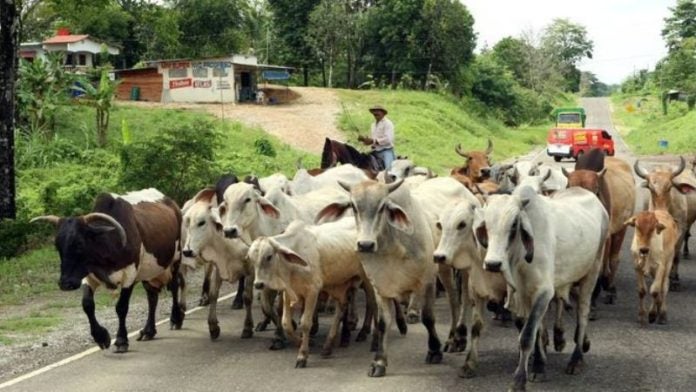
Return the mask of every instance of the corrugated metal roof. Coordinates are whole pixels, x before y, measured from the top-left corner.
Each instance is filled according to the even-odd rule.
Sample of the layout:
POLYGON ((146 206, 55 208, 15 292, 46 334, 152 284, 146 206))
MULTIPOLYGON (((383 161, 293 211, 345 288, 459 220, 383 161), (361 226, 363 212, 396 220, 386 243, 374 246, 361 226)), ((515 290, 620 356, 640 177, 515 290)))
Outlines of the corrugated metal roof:
POLYGON ((81 41, 89 37, 89 35, 58 35, 53 37, 49 38, 42 43, 45 44, 54 44, 73 43, 81 41))

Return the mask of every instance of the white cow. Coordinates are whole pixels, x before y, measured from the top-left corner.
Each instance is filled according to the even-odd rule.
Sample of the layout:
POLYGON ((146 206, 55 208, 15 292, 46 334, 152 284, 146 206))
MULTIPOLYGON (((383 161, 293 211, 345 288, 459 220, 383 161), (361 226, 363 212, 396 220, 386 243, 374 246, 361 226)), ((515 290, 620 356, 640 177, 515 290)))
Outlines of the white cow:
POLYGON ((484 211, 484 224, 476 228, 479 242, 487 247, 484 265, 487 270, 494 272, 501 271, 510 289, 508 307, 518 316, 526 319, 520 334, 520 351, 519 362, 514 377, 514 390, 524 390, 526 385, 528 361, 531 350, 535 348, 535 358, 532 373, 532 381, 544 377, 546 360, 545 345, 539 337, 542 322, 550 301, 555 297, 568 303, 571 287, 578 286, 576 346, 566 370, 569 375, 575 373, 589 347, 586 330, 592 292, 602 265, 603 250, 609 223, 608 214, 595 194, 584 189, 575 187, 557 192, 550 198, 540 195, 528 185, 517 188, 512 195, 494 195, 490 197, 484 211))
POLYGON ((368 179, 364 171, 352 165, 346 164, 327 169, 326 171, 316 176, 311 176, 306 169, 298 169, 293 179, 290 184, 290 190, 292 195, 298 195, 307 193, 313 190, 322 188, 327 186, 338 187, 337 182, 339 180, 345 183, 353 185, 368 179))

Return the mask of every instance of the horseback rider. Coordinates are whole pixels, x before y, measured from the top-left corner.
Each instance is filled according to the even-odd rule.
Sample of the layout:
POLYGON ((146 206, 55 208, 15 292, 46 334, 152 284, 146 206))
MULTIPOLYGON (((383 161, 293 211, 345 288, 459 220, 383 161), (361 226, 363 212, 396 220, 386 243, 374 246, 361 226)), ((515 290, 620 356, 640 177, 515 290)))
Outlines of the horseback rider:
POLYGON ((393 161, 396 157, 394 150, 394 125, 386 116, 388 112, 385 108, 379 105, 369 108, 370 113, 374 116, 375 120, 371 127, 371 137, 359 136, 357 139, 366 145, 370 145, 372 149, 372 154, 377 156, 383 162, 385 170, 389 170, 393 161))

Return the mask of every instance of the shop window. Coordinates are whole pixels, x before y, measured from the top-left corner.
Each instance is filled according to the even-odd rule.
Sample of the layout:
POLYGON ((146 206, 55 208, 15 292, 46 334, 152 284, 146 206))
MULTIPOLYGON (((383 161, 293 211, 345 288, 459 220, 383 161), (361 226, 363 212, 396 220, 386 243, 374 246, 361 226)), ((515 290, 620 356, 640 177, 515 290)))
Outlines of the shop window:
POLYGON ((184 78, 188 76, 187 69, 188 68, 170 68, 168 72, 169 79, 170 78, 184 78))

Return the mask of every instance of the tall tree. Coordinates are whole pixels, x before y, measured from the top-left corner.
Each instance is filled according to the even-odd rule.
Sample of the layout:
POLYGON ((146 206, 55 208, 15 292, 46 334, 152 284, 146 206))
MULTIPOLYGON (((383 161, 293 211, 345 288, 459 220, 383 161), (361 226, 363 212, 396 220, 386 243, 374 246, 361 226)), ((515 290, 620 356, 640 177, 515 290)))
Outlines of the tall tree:
POLYGON ((561 72, 566 80, 566 89, 572 91, 578 91, 580 79, 580 72, 575 65, 585 57, 592 58, 593 45, 593 41, 588 38, 586 28, 579 24, 574 23, 567 19, 559 19, 554 19, 550 25, 546 27, 542 36, 542 46, 546 55, 550 56, 558 62, 561 72))
POLYGON ((16 118, 15 101, 15 89, 19 41, 20 24, 19 3, 15 0, 2 0, 0 4, 0 142, 0 218, 7 218, 14 219, 16 215, 15 192, 14 147, 14 132, 16 118))
POLYGON ((348 15, 346 5, 336 0, 322 0, 310 14, 307 40, 316 53, 322 65, 322 68, 328 67, 328 77, 325 82, 325 86, 333 87, 333 71, 335 63, 343 51, 347 39, 348 15))
POLYGON ((678 0, 676 7, 670 7, 669 9, 672 13, 669 17, 665 18, 665 26, 662 31, 662 36, 665 40, 670 53, 677 49, 685 39, 696 37, 696 0, 678 0))
POLYGON ((497 63, 506 67, 523 86, 528 87, 525 83, 525 76, 529 68, 529 57, 527 54, 529 51, 534 49, 521 39, 510 37, 505 37, 495 44, 492 49, 492 54, 493 58, 497 63))

